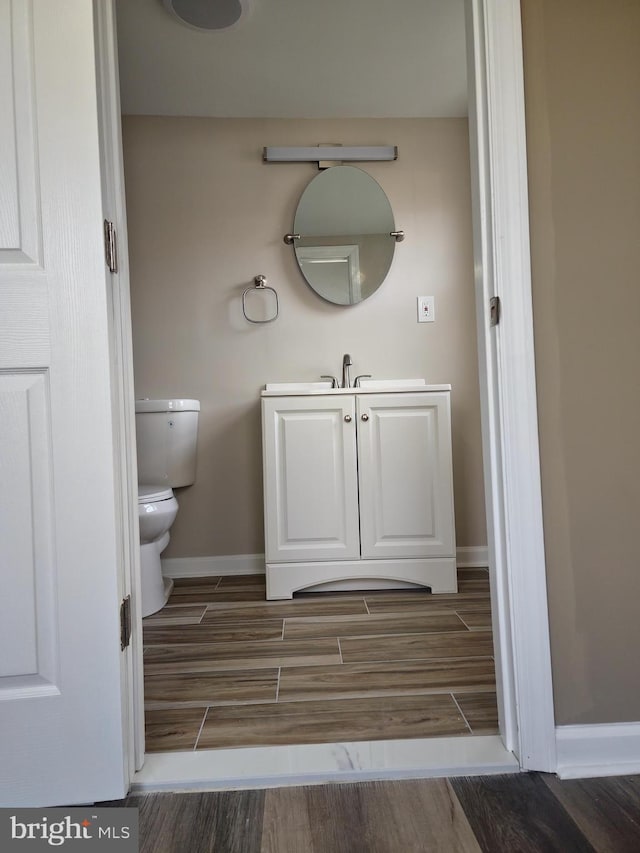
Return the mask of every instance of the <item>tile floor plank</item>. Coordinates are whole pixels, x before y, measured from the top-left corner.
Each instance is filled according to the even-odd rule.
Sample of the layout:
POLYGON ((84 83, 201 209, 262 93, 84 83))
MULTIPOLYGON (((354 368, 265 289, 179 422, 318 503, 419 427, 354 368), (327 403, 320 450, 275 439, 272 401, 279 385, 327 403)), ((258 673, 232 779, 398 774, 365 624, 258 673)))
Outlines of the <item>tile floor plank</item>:
POLYGON ((489 601, 488 593, 483 592, 449 593, 433 594, 427 590, 415 589, 417 590, 387 590, 367 591, 360 593, 364 598, 371 612, 380 609, 390 609, 394 612, 402 612, 413 607, 433 606, 439 608, 445 605, 462 602, 475 603, 485 603, 489 601))
POLYGON ((450 781, 482 849, 486 851, 516 851, 524 853, 595 853, 594 848, 559 802, 540 778, 534 774, 519 774, 510 776, 460 777, 450 781))
POLYGON ((338 698, 370 696, 383 696, 390 693, 415 695, 439 692, 461 692, 465 690, 478 691, 484 689, 491 691, 495 690, 495 673, 493 660, 489 658, 472 659, 375 662, 309 667, 303 666, 282 668, 280 678, 279 701, 304 701, 328 698, 338 698))
POLYGON ((363 638, 345 637, 340 643, 344 662, 407 660, 412 659, 483 656, 491 656, 493 652, 492 633, 484 631, 466 631, 457 633, 418 634, 363 638))
POLYGON ((234 622, 257 621, 265 619, 281 619, 293 616, 300 618, 327 616, 347 616, 366 615, 367 611, 363 598, 353 599, 335 599, 324 601, 306 601, 264 602, 259 604, 235 606, 217 604, 208 606, 204 615, 203 624, 208 623, 222 624, 228 622, 234 622))
POLYGON ((333 664, 339 664, 341 660, 337 640, 333 639, 322 640, 287 640, 235 643, 186 644, 171 646, 151 646, 145 649, 144 658, 144 669, 147 674, 152 675, 171 673, 225 670, 244 668, 251 669, 296 666, 315 666, 333 664))
POLYGON ((457 597, 441 601, 430 598, 414 598, 400 602, 392 600, 365 599, 370 615, 377 615, 399 613, 403 614, 418 613, 432 614, 458 612, 463 610, 467 612, 484 611, 491 607, 488 596, 471 594, 460 594, 461 598, 457 597))
POLYGON ((279 669, 237 670, 214 672, 184 673, 145 676, 144 692, 146 708, 156 708, 182 706, 204 706, 245 702, 275 702, 277 693, 278 675, 279 669))
POLYGON ((261 588, 263 591, 266 590, 266 579, 265 574, 249 574, 247 575, 229 575, 221 577, 219 586, 221 590, 223 589, 232 590, 248 588, 261 588))
POLYGON ((540 774, 543 781, 568 812, 582 831, 599 853, 637 853, 640 849, 640 776, 627 776, 569 780, 561 780, 549 774, 540 774))
POLYGON ((260 602, 265 601, 265 590, 262 588, 249 588, 230 590, 226 589, 213 591, 205 594, 195 590, 189 593, 184 593, 177 596, 174 592, 169 599, 169 604, 190 603, 204 603, 208 604, 219 603, 235 603, 260 602))
POLYGON ((202 577, 188 577, 174 578, 174 590, 180 590, 186 587, 203 587, 215 589, 220 582, 221 578, 220 576, 204 576, 202 577))
POLYGON ((455 613, 448 614, 385 614, 376 616, 316 617, 305 618, 289 617, 285 619, 284 635, 286 639, 323 637, 343 637, 405 634, 468 631, 467 627, 455 613))
POLYGON ((458 581, 458 593, 466 593, 475 591, 489 593, 490 590, 488 576, 487 579, 471 579, 467 580, 463 579, 458 581))
POLYGON ((142 621, 143 628, 154 626, 185 625, 190 624, 199 624, 203 617, 207 608, 206 604, 189 605, 185 604, 186 605, 166 606, 156 613, 144 618, 142 621))
POLYGON ((451 711, 460 714, 449 693, 426 695, 391 695, 376 697, 369 696, 350 699, 323 699, 308 701, 281 701, 263 704, 242 703, 243 707, 233 705, 219 706, 212 710, 210 716, 221 721, 232 720, 239 713, 246 719, 271 717, 286 718, 304 716, 310 714, 349 713, 393 712, 401 710, 408 711, 420 711, 427 707, 434 709, 446 708, 447 712, 451 711))
POLYGON ((236 623, 229 622, 222 625, 217 623, 203 622, 197 625, 179 626, 153 626, 143 629, 144 646, 195 644, 234 642, 248 642, 260 640, 274 640, 282 638, 283 623, 282 619, 265 620, 258 624, 254 623, 246 623, 241 620, 236 623))
POLYGON ((204 580, 206 582, 190 583, 188 581, 195 580, 201 581, 198 579, 183 579, 174 581, 174 586, 168 603, 179 603, 186 596, 197 594, 203 597, 210 595, 214 595, 219 586, 219 579, 213 578, 204 580))
POLYGON ((145 747, 147 752, 154 752, 170 750, 193 750, 207 709, 201 708, 190 708, 158 711, 150 710, 145 712, 145 747))
POLYGON ((221 575, 221 584, 232 586, 242 585, 246 586, 260 584, 265 587, 266 579, 264 572, 255 572, 253 573, 221 575))
POLYGON ((495 692, 470 692, 458 693, 454 691, 454 697, 474 734, 492 734, 498 732, 497 698, 495 692))
POLYGON ((470 730, 449 693, 418 697, 391 697, 384 701, 374 700, 361 701, 355 707, 349 702, 328 702, 315 708, 313 713, 305 712, 304 703, 288 703, 289 707, 238 705, 233 708, 209 708, 197 745, 197 749, 207 749, 243 746, 257 746, 370 740, 468 735, 470 730))
POLYGON ((268 790, 266 794, 261 853, 424 853, 430 851, 445 853, 480 853, 480 848, 459 803, 446 780, 422 780, 415 782, 364 783, 356 785, 324 786, 268 790))
POLYGON ((473 610, 461 607, 456 610, 456 613, 468 629, 472 631, 479 630, 490 630, 492 627, 491 609, 488 607, 483 610, 478 608, 473 610))
POLYGON ((488 568, 484 567, 458 567, 457 572, 459 580, 480 579, 488 580, 489 576, 488 568))

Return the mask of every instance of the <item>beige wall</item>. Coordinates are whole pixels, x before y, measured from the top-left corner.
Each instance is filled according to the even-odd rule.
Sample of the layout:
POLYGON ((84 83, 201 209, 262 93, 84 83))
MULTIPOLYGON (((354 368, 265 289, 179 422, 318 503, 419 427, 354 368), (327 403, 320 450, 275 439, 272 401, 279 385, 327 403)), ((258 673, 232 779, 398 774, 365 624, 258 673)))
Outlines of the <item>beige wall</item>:
POLYGON ((481 545, 486 542, 483 491, 474 305, 467 122, 463 120, 258 120, 125 117, 124 144, 130 252, 136 394, 145 397, 196 397, 202 404, 197 484, 177 493, 181 507, 166 556, 206 556, 263 553, 262 486, 259 393, 266 381, 308 380, 340 372, 343 352, 352 354, 355 373, 370 373, 379 378, 425 376, 428 381, 452 383, 456 524, 459 545, 481 545), (281 239, 292 227, 297 200, 318 168, 312 164, 263 164, 261 154, 263 145, 322 143, 398 144, 401 158, 395 163, 363 164, 389 195, 398 228, 404 229, 408 238, 398 246, 388 279, 373 296, 358 306, 343 308, 326 303, 311 291, 298 270, 293 251, 281 239), (253 327, 241 314, 241 294, 257 274, 265 274, 280 297, 280 318, 273 324, 253 327), (416 296, 435 295, 436 323, 417 324, 416 296))
POLYGON ((637 662, 640 651, 640 247, 640 4, 635 0, 522 0, 525 64, 535 330, 544 511, 556 715, 558 724, 640 721, 640 679, 637 662))

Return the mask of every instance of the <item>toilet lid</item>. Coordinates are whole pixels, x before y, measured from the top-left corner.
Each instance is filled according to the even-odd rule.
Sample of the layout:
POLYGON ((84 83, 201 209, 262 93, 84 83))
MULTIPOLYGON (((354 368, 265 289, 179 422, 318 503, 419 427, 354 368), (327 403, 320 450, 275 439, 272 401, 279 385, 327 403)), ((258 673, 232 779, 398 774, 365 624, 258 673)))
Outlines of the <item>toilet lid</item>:
POLYGON ((171 487, 164 487, 160 485, 138 485, 138 503, 150 503, 169 499, 174 496, 171 487))

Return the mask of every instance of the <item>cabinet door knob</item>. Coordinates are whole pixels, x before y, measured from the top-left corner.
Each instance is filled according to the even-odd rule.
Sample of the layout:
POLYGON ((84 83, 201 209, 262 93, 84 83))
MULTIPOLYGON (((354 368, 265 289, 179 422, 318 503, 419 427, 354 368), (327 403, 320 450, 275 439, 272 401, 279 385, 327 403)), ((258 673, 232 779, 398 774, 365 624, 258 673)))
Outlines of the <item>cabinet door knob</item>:
POLYGON ((352 421, 352 419, 351 415, 348 414, 344 416, 344 421, 348 423, 352 421))
POLYGON ((361 420, 366 422, 367 421, 369 420, 369 415, 365 413, 361 415, 361 420))

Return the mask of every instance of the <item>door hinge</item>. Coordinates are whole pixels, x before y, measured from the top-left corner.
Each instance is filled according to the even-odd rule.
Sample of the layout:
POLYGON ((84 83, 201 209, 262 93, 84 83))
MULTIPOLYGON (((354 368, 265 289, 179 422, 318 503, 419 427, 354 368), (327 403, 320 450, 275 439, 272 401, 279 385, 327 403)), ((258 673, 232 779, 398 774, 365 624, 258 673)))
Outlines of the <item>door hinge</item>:
POLYGON ((500 323, 501 315, 501 302, 499 296, 492 296, 489 301, 490 315, 490 327, 496 326, 500 323))
POLYGON ((118 273, 118 268, 117 244, 115 227, 112 222, 105 219, 104 222, 105 260, 108 268, 111 273, 118 273))
POLYGON ((120 611, 121 650, 123 651, 130 645, 131 631, 131 596, 127 595, 122 601, 120 611))

